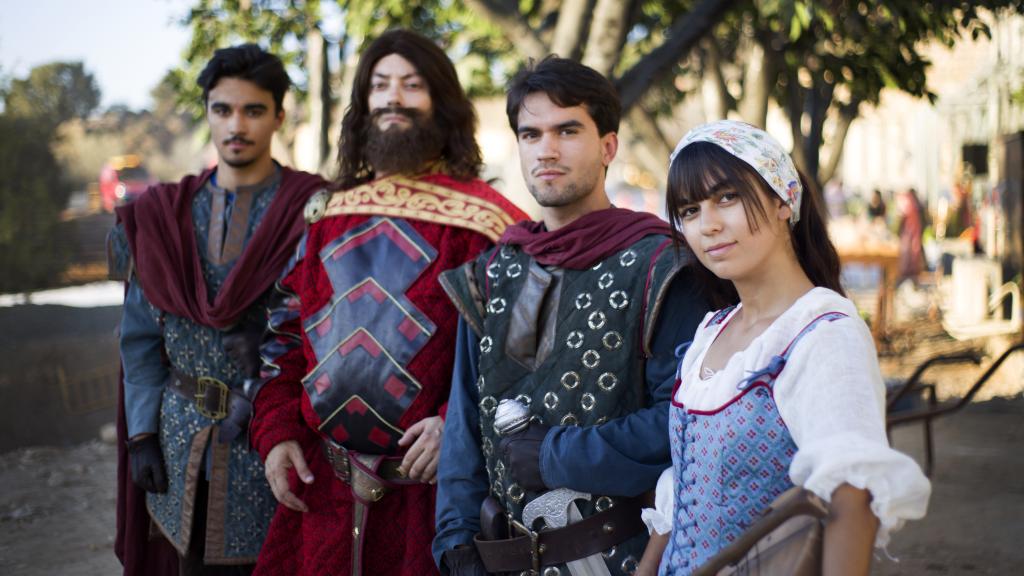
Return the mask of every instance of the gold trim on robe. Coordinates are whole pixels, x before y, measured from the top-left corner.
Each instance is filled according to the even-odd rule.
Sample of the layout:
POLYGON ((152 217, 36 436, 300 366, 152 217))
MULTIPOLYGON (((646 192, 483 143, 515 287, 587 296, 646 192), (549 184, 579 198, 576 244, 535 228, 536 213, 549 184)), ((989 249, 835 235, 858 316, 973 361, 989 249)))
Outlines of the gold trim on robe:
POLYGON ((496 242, 508 226, 515 223, 511 216, 500 206, 488 200, 443 186, 413 179, 403 176, 394 176, 381 179, 346 190, 334 192, 326 208, 325 216, 357 214, 393 216, 455 226, 475 231, 496 242))

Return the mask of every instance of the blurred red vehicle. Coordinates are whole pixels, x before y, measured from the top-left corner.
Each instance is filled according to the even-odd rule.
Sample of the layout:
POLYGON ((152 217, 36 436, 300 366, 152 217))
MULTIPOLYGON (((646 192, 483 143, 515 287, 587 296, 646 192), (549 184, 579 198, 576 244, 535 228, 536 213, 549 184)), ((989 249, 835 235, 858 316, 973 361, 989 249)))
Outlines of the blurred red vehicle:
POLYGON ((131 154, 111 157, 102 168, 99 179, 99 189, 101 204, 104 211, 112 212, 116 206, 131 202, 157 181, 148 172, 137 155, 131 154))

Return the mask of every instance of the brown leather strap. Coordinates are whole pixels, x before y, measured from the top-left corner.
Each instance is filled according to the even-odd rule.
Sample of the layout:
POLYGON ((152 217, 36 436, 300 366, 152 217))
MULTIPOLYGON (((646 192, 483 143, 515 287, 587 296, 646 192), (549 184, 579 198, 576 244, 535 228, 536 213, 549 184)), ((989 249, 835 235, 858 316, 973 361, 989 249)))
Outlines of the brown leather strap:
POLYGON ((353 500, 352 547, 351 576, 362 576, 362 564, 363 548, 367 516, 367 504, 357 498, 353 500))
POLYGON ((604 551, 623 542, 645 528, 641 517, 641 503, 639 498, 621 499, 612 508, 595 514, 566 527, 552 530, 543 530, 537 533, 536 552, 530 536, 521 536, 505 540, 483 541, 478 534, 474 539, 474 544, 488 572, 510 572, 532 570, 534 553, 538 554, 540 566, 555 565, 584 558, 604 551))
POLYGON ((244 187, 236 191, 232 205, 227 231, 224 236, 224 240, 220 257, 220 263, 230 262, 240 257, 244 247, 245 240, 249 225, 250 210, 255 195, 252 189, 244 187))
MULTIPOLYGON (((347 484, 351 484, 352 473, 350 459, 358 454, 324 438, 323 443, 327 459, 338 478, 347 484)), ((395 457, 383 457, 383 460, 376 465, 375 475, 382 480, 392 483, 409 484, 416 482, 409 481, 399 470, 401 463, 401 458, 395 457)))
POLYGON ((351 488, 353 496, 352 537, 352 550, 351 572, 352 576, 362 576, 363 549, 367 517, 370 505, 384 497, 389 491, 399 485, 416 483, 405 478, 398 470, 401 463, 401 458, 376 455, 365 455, 354 452, 325 438, 323 442, 325 456, 332 468, 336 477, 351 488))
POLYGON ((222 257, 224 236, 224 215, 226 208, 226 191, 210 185, 212 196, 211 212, 207 240, 207 255, 212 264, 219 265, 223 263, 222 257))

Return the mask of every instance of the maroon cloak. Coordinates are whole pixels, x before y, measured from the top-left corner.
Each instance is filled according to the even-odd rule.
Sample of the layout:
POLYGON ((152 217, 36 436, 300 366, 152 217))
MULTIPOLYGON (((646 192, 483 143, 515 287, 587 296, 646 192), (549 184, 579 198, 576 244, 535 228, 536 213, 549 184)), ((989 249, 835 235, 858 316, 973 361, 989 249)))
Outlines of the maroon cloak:
MULTIPOLYGON (((191 207, 194 197, 212 174, 212 168, 197 176, 189 175, 177 184, 170 183, 154 186, 132 203, 116 209, 118 220, 124 223, 136 273, 150 302, 163 311, 188 318, 198 323, 219 328, 230 326, 281 274, 305 228, 302 213, 308 198, 327 183, 318 176, 281 167, 281 181, 270 206, 213 302, 209 301, 196 245, 191 207)), ((163 537, 150 537, 150 521, 146 506, 145 492, 132 484, 126 447, 127 435, 122 374, 119 390, 117 425, 118 440, 117 521, 115 552, 124 567, 124 574, 132 576, 174 576, 178 574, 177 553, 163 537)))

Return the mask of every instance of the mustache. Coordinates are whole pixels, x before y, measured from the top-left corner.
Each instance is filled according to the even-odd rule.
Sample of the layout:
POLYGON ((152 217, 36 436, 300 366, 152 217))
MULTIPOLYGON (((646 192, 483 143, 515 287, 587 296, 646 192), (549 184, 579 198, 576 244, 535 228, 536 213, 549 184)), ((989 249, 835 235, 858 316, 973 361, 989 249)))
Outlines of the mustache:
POLYGON ((254 144, 254 142, 250 140, 243 138, 239 136, 235 136, 224 140, 223 143, 226 145, 233 143, 239 143, 243 144, 250 145, 254 144))
POLYGON ((395 114, 404 116, 415 122, 422 114, 421 111, 415 108, 401 107, 392 107, 380 108, 371 112, 371 120, 375 121, 385 114, 395 114))
POLYGON ((536 167, 531 170, 531 176, 537 176, 541 172, 550 170, 554 170, 562 172, 567 174, 571 171, 569 167, 561 165, 555 164, 544 164, 536 167))

